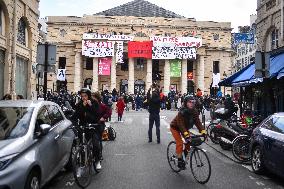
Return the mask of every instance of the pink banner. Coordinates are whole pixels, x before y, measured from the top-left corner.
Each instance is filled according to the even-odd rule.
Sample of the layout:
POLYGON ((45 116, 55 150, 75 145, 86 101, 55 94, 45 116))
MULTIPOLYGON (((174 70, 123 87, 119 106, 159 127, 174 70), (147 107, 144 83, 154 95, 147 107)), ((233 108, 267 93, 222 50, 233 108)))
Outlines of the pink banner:
POLYGON ((111 70, 112 58, 100 58, 99 61, 98 75, 106 76, 110 76, 111 72, 111 70))

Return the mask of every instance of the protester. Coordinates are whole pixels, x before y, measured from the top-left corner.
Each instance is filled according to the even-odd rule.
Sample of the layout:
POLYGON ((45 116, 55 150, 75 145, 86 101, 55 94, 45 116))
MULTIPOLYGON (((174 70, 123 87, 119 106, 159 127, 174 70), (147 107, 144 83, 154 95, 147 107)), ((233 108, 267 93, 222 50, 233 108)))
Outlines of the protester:
POLYGON ((12 100, 12 96, 10 94, 6 94, 2 99, 3 100, 12 100))
POLYGON ((160 141, 160 105, 160 100, 159 91, 160 90, 156 89, 152 92, 152 94, 148 100, 149 102, 149 122, 148 139, 149 139, 148 142, 151 143, 152 141, 152 131, 154 123, 155 123, 156 129, 157 142, 159 145, 160 141))
POLYGON ((125 103, 123 97, 120 97, 118 100, 117 105, 116 103, 116 108, 118 116, 118 121, 121 122, 122 121, 122 117, 124 112, 125 107, 125 103))

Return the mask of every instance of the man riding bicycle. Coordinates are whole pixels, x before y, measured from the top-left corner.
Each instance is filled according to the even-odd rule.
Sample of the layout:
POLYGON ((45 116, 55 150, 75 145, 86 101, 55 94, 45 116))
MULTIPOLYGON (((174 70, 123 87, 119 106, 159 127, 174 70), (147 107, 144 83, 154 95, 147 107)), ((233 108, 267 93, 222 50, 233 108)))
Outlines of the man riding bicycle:
MULTIPOLYGON (((72 119, 76 124, 78 120, 80 121, 80 125, 83 126, 90 124, 98 124, 100 119, 99 112, 99 106, 98 102, 92 99, 91 96, 91 92, 88 88, 84 88, 78 93, 81 97, 80 101, 76 104, 75 111, 75 112, 72 119)), ((88 130, 86 134, 87 140, 92 139, 93 147, 93 152, 95 159, 95 163, 97 168, 101 168, 100 165, 100 156, 101 152, 100 141, 99 142, 100 136, 100 129, 98 125, 98 129, 94 130, 88 130)))
MULTIPOLYGON (((174 138, 176 142, 176 152, 178 159, 178 167, 181 169, 185 169, 185 162, 182 157, 183 147, 183 142, 182 137, 184 137, 186 141, 189 141, 190 139, 189 129, 193 128, 194 124, 197 127, 200 133, 205 135, 207 133, 206 132, 203 127, 199 118, 199 114, 197 109, 195 106, 196 101, 194 97, 192 96, 186 96, 183 102, 183 106, 179 111, 177 115, 172 121, 170 125, 170 129, 174 138)), ((185 149, 189 150, 190 146, 188 144, 185 149)))

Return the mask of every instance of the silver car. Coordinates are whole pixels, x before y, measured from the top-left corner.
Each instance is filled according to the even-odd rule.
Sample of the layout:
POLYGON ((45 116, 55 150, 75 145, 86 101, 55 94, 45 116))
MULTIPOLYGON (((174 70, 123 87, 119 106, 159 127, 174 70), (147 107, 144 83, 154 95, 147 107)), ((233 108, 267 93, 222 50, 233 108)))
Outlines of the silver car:
POLYGON ((74 132, 68 128, 73 124, 68 120, 66 118, 58 105, 54 103, 46 101, 32 101, 22 100, 20 101, 0 101, 0 189, 39 189, 45 184, 61 170, 66 166, 71 167, 71 156, 72 146, 74 139, 74 132))

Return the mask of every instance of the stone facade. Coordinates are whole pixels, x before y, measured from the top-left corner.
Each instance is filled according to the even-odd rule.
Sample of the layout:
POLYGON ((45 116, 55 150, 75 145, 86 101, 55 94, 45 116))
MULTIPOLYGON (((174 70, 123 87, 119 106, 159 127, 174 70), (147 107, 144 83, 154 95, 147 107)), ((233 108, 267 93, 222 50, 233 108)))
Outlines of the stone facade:
POLYGON ((36 54, 38 38, 38 34, 39 0, 0 0, 1 25, 0 38, 0 55, 0 82, 4 81, 5 82, 0 84, 0 98, 7 93, 11 94, 15 97, 17 95, 22 95, 26 98, 31 98, 35 95, 34 93, 36 86, 35 79, 35 75, 32 69, 32 65, 36 64, 36 54))
POLYGON ((283 18, 284 20, 283 7, 283 0, 258 0, 257 3, 257 18, 256 22, 257 26, 257 35, 258 43, 257 50, 265 52, 269 52, 280 47, 284 47, 284 34, 283 29, 284 25, 283 18))
MULTIPOLYGON (((213 66, 213 61, 219 61, 220 65, 220 73, 227 73, 231 73, 231 66, 233 61, 231 45, 231 23, 200 21, 194 19, 182 18, 145 17, 85 15, 82 17, 68 17, 50 16, 47 21, 48 29, 48 33, 47 40, 57 45, 57 61, 59 61, 59 57, 66 57, 67 89, 71 91, 75 91, 84 86, 84 82, 89 78, 93 79, 97 83, 91 88, 102 90, 104 86, 108 86, 111 91, 113 86, 120 90, 122 81, 128 81, 128 92, 133 94, 136 81, 144 81, 147 89, 152 83, 152 68, 154 60, 145 60, 142 68, 137 69, 137 59, 128 59, 129 65, 127 72, 122 70, 123 65, 117 64, 112 66, 112 76, 99 76, 97 79, 97 70, 86 70, 86 63, 87 57, 81 56, 82 48, 82 40, 83 34, 91 30, 100 34, 115 34, 113 33, 135 36, 134 41, 149 41, 151 36, 169 36, 174 37, 193 36, 202 38, 202 47, 197 50, 197 59, 193 61, 193 81, 195 85, 195 91, 198 87, 207 94, 210 93, 210 86, 212 82, 213 66)), ((161 72, 162 78, 159 85, 164 88, 165 93, 169 91, 169 85, 176 85, 178 91, 186 92, 187 88, 187 80, 184 72, 180 78, 170 78, 169 64, 168 60, 159 60, 159 71, 161 72)), ((48 78, 48 88, 53 89, 56 83, 56 75, 54 74, 48 78)), ((183 73, 187 68, 187 61, 183 59, 183 73)), ((96 67, 97 59, 93 59, 94 67, 96 67)), ((125 52, 127 52, 127 43, 124 43, 125 52)), ((117 63, 114 59, 112 63, 117 63)))

